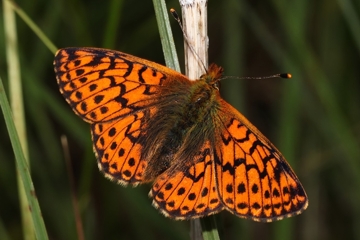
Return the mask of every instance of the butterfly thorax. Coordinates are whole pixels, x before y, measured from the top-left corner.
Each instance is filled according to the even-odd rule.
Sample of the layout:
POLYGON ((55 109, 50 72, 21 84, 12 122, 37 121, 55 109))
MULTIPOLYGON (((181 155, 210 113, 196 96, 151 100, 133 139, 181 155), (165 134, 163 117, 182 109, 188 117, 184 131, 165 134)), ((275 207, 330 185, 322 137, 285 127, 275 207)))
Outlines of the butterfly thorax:
POLYGON ((219 92, 214 80, 218 73, 214 75, 205 74, 198 80, 185 83, 190 85, 183 88, 184 83, 175 81, 169 84, 168 88, 165 86, 161 95, 172 96, 166 98, 166 102, 161 100, 156 104, 160 107, 153 116, 147 122, 147 130, 144 134, 144 142, 152 142, 152 144, 144 144, 142 155, 149 163, 144 178, 150 180, 167 170, 171 172, 175 172, 179 170, 178 168, 187 168, 193 163, 196 152, 190 150, 200 148, 204 142, 211 139, 214 134, 213 117, 216 113, 219 103, 217 100, 219 96, 219 92), (180 91, 185 88, 187 91, 180 91), (175 90, 177 94, 174 94, 175 90))

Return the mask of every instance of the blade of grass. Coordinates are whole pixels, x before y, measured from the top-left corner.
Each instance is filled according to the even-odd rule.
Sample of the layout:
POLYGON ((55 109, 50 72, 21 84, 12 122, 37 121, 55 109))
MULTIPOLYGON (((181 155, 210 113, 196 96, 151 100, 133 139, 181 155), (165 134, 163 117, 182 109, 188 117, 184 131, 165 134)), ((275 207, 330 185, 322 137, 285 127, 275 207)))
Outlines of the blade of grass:
POLYGON ((200 219, 201 226, 203 234, 202 232, 202 235, 204 240, 218 240, 220 239, 219 236, 217 229, 216 219, 214 215, 208 217, 200 219))
POLYGON ((168 10, 167 10, 165 1, 161 0, 153 0, 154 8, 157 21, 162 45, 165 59, 166 66, 180 72, 180 67, 174 42, 168 15, 168 10))
POLYGON ((15 16, 11 2, 6 0, 7 1, 3 1, 4 11, 4 21, 6 40, 7 62, 8 63, 9 81, 10 92, 13 114, 11 112, 2 82, 0 79, 0 103, 2 107, 3 113, 15 154, 17 170, 20 201, 24 234, 24 239, 35 239, 35 235, 39 239, 47 239, 47 234, 36 197, 34 188, 30 176, 29 165, 26 159, 28 155, 23 101, 22 86, 20 76, 20 67, 17 49, 17 40, 15 16))
POLYGON ((1 78, 0 79, 0 103, 8 131, 15 156, 17 168, 20 175, 21 179, 25 192, 26 197, 28 201, 28 209, 32 210, 30 211, 32 219, 34 226, 35 235, 37 239, 48 239, 46 230, 41 213, 38 201, 36 197, 35 190, 31 178, 30 173, 20 141, 12 116, 12 113, 5 92, 1 78))
POLYGON ((43 32, 29 17, 27 14, 12 1, 8 0, 4 0, 4 3, 11 5, 12 8, 22 19, 33 31, 48 48, 49 50, 55 54, 55 53, 57 50, 57 48, 43 32))
MULTIPOLYGON (((17 37, 15 15, 14 11, 8 1, 3 1, 4 21, 4 27, 6 38, 5 42, 6 46, 6 53, 8 69, 9 83, 11 106, 12 106, 14 123, 18 133, 23 152, 25 156, 25 160, 28 159, 28 146, 27 142, 25 121, 23 101, 22 84, 20 74, 20 65, 18 57, 17 44, 17 37)), ((29 205, 22 182, 22 180, 19 174, 19 169, 17 169, 17 180, 21 214, 23 233, 24 239, 30 240, 35 238, 35 234, 33 228, 33 224, 30 212, 28 206, 29 205)), ((27 165, 29 165, 27 161, 27 165)))

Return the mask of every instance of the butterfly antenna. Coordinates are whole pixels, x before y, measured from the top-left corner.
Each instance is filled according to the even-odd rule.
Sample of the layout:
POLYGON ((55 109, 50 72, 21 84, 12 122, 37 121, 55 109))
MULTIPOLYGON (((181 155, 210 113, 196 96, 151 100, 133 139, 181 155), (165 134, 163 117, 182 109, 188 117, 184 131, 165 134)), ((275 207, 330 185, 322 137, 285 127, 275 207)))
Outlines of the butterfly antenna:
POLYGON ((204 69, 206 73, 208 73, 207 69, 205 65, 195 50, 191 44, 189 44, 190 42, 184 30, 183 26, 179 17, 179 16, 175 10, 176 9, 171 8, 170 11, 170 12, 174 18, 178 23, 180 27, 183 34, 183 36, 187 45, 191 50, 192 52, 196 57, 201 64, 204 69))
POLYGON ((289 73, 279 73, 281 74, 276 74, 267 76, 257 77, 244 77, 230 76, 226 76, 221 78, 221 80, 228 79, 228 78, 245 79, 255 79, 259 80, 264 79, 279 78, 283 78, 288 79, 292 78, 292 75, 289 73))

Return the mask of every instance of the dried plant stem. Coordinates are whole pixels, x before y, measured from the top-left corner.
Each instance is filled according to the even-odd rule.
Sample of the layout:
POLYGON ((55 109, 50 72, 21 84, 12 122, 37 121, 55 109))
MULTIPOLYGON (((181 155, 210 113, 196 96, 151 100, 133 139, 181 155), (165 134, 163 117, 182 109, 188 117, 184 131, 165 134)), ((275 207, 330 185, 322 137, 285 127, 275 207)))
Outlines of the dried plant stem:
POLYGON ((191 79, 197 79, 205 72, 204 66, 207 67, 208 65, 208 48, 207 23, 207 0, 181 1, 180 2, 182 9, 183 29, 187 39, 185 42, 185 72, 187 76, 191 79))

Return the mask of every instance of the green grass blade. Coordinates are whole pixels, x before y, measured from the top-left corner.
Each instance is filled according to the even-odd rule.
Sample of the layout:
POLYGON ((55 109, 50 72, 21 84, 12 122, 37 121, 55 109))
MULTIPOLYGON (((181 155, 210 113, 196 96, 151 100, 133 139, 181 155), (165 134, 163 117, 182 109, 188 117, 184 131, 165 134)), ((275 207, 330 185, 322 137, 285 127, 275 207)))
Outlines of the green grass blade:
POLYGON ((6 40, 6 47, 8 68, 9 80, 10 92, 12 107, 14 111, 12 115, 2 82, 0 82, 0 102, 4 115, 5 120, 13 147, 16 160, 18 184, 20 202, 23 228, 23 232, 24 238, 28 240, 37 238, 38 239, 47 239, 47 235, 44 224, 36 197, 34 188, 31 180, 28 161, 26 161, 28 154, 27 139, 26 134, 22 88, 22 84, 20 76, 20 66, 17 49, 17 38, 15 16, 13 9, 13 5, 8 1, 3 1, 4 11, 4 21, 6 40))
POLYGON ((55 53, 57 50, 57 48, 51 41, 43 32, 31 19, 27 14, 12 1, 8 0, 4 0, 4 4, 5 2, 7 3, 11 5, 11 6, 14 10, 22 19, 33 31, 48 48, 49 50, 55 54, 55 53))
MULTIPOLYGON (((11 101, 11 105, 13 110, 13 115, 14 123, 18 132, 21 145, 26 159, 28 159, 28 146, 27 142, 25 121, 23 101, 22 85, 20 73, 20 62, 18 56, 17 45, 17 36, 15 14, 11 6, 8 1, 3 1, 4 21, 4 27, 6 38, 5 42, 6 46, 6 57, 8 68, 8 75, 11 80, 9 83, 11 101)), ((19 174, 19 169, 17 169, 17 180, 19 197, 22 226, 24 239, 30 240, 35 239, 35 235, 31 215, 31 211, 29 211, 28 205, 29 205, 22 182, 21 176, 19 174)))
POLYGON ((168 10, 167 10, 165 1, 161 0, 153 0, 154 7, 160 35, 162 45, 165 59, 166 66, 180 72, 180 67, 174 42, 168 16, 168 10))
POLYGON ((6 96, 4 87, 1 78, 0 81, 0 103, 3 114, 10 138, 13 149, 15 156, 17 168, 21 177, 26 196, 29 203, 29 209, 31 209, 31 216, 33 221, 35 234, 37 239, 48 239, 46 230, 41 213, 38 201, 36 197, 35 190, 31 178, 30 173, 20 141, 15 126, 12 116, 12 113, 6 96))
POLYGON ((219 240, 220 238, 217 229, 216 219, 214 215, 211 215, 211 216, 203 218, 200 219, 200 221, 202 229, 202 233, 204 240, 219 240))

